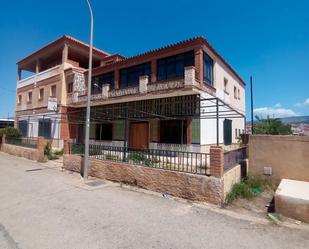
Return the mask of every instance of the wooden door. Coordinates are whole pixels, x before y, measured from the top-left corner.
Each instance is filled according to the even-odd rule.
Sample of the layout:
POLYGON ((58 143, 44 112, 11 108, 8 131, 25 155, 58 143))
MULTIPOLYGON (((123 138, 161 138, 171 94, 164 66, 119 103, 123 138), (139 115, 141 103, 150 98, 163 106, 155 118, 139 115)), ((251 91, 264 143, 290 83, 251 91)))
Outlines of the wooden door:
POLYGON ((130 123, 129 140, 129 146, 130 148, 134 148, 143 149, 148 148, 149 144, 149 123, 147 122, 140 122, 138 123, 130 123))

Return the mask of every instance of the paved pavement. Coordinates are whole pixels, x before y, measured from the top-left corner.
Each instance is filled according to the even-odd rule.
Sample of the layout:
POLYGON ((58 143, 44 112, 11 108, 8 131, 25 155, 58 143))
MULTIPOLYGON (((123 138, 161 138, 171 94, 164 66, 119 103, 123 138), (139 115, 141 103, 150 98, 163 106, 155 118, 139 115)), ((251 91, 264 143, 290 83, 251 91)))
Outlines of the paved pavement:
POLYGON ((309 235, 308 231, 292 229, 268 224, 260 224, 225 215, 214 211, 209 208, 201 207, 185 202, 123 188, 117 184, 107 183, 93 187, 86 186, 77 174, 72 174, 68 172, 61 172, 59 168, 52 168, 24 159, 15 157, 0 153, 0 248, 58 248, 102 248, 106 249, 113 248, 228 248, 309 248, 309 235))

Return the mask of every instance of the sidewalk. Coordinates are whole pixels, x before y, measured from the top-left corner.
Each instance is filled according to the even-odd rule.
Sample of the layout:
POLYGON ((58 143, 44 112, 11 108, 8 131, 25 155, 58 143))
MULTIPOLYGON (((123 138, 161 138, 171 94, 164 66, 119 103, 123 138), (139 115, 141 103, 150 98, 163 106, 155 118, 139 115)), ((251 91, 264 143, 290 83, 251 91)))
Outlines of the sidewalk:
POLYGON ((141 192, 132 191, 117 184, 106 182, 97 181, 92 185, 85 185, 78 174, 61 171, 60 167, 53 167, 0 153, 0 248, 7 248, 1 245, 19 246, 18 248, 112 248, 252 248, 308 248, 309 242, 309 232, 305 231, 276 226, 269 224, 262 224, 251 222, 212 211, 211 208, 205 208, 182 201, 176 201, 172 198, 164 198, 157 194, 148 194, 141 192))

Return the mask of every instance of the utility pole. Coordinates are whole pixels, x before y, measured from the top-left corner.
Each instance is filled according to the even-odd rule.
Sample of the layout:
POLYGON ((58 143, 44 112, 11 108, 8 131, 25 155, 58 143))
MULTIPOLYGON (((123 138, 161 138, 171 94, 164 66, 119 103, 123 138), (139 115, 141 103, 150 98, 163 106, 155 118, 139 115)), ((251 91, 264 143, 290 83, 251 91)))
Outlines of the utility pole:
POLYGON ((251 133, 253 136, 254 132, 254 125, 253 114, 254 116, 253 111, 253 80, 251 75, 250 77, 250 83, 251 99, 251 133))
POLYGON ((89 0, 86 0, 88 7, 89 10, 91 23, 90 28, 90 36, 89 55, 88 76, 88 82, 87 103, 86 119, 85 132, 85 148, 84 165, 83 176, 85 180, 88 178, 89 155, 89 144, 90 124, 90 111, 91 91, 92 70, 92 58, 93 38, 93 14, 91 6, 89 2, 89 0))

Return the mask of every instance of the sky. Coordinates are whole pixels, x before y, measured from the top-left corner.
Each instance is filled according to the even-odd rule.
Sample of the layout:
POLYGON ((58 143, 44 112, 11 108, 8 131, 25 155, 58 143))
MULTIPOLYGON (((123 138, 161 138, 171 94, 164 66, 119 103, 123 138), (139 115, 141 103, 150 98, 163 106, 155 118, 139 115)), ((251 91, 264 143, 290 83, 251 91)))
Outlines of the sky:
MULTIPOLYGON (((94 46, 111 53, 118 53, 126 56, 130 56, 196 36, 204 36, 215 48, 232 66, 244 80, 247 84, 246 101, 247 116, 250 117, 250 98, 249 77, 253 75, 254 91, 254 115, 276 117, 300 115, 309 115, 309 1, 305 0, 257 1, 239 0, 227 1, 223 0, 219 1, 197 0, 193 1, 175 0, 147 0, 113 1, 91 0, 95 19, 94 36, 94 46)), ((17 69, 16 62, 41 47, 65 34, 70 35, 85 42, 89 41, 89 16, 87 6, 84 0, 57 0, 49 1, 33 0, 21 1, 2 1, 0 12, 0 117, 14 116, 17 69)))

